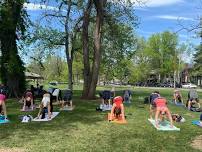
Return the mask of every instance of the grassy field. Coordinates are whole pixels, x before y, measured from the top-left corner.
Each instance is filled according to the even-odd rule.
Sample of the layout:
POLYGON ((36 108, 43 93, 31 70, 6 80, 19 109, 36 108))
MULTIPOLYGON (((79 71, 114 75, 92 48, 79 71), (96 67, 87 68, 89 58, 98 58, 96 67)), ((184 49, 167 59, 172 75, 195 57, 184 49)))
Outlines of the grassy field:
MULTIPOLYGON (((15 152, 27 151, 36 152, 179 152, 197 152, 200 150, 193 149, 190 145, 194 138, 202 134, 202 129, 191 124, 191 120, 199 119, 199 113, 190 112, 181 107, 177 107, 173 105, 169 105, 171 112, 181 114, 186 119, 186 123, 176 124, 174 125, 182 129, 180 132, 161 132, 156 130, 148 121, 148 112, 149 106, 143 104, 144 97, 149 95, 153 89, 141 88, 133 88, 133 97, 131 106, 126 107, 126 112, 128 124, 124 125, 113 124, 106 121, 106 112, 96 112, 95 109, 99 102, 99 100, 95 101, 86 101, 80 100, 81 90, 78 89, 74 91, 74 103, 76 106, 75 110, 71 112, 61 112, 56 118, 49 122, 39 123, 41 122, 22 123, 18 120, 18 116, 25 113, 20 112, 20 106, 15 99, 7 101, 8 116, 12 123, 8 124, 0 125, 0 152, 8 151, 15 152)), ((160 91, 163 96, 170 100, 172 97, 172 89, 162 89, 160 91)), ((121 94, 124 88, 118 88, 117 94, 121 94)), ((35 117, 38 111, 29 113, 35 117)), ((59 107, 55 106, 53 111, 58 111, 59 107)), ((186 91, 183 91, 183 96, 187 98, 186 91)), ((202 93, 199 94, 202 100, 202 93)), ((104 89, 100 87, 97 89, 104 89)))

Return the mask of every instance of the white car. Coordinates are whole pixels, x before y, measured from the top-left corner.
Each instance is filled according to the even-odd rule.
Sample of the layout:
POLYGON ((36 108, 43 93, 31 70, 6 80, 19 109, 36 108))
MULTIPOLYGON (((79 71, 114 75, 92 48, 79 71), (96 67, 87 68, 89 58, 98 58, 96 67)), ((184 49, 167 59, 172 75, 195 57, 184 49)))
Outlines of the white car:
POLYGON ((197 88, 197 85, 190 83, 184 83, 186 84, 182 84, 182 88, 197 88))

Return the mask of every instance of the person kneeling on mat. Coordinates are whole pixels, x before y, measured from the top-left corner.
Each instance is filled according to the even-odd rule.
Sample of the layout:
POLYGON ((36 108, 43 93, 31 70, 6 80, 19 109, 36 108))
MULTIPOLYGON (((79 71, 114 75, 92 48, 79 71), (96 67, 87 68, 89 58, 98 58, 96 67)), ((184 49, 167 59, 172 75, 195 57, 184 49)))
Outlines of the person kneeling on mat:
POLYGON ((33 100, 33 95, 31 91, 32 90, 27 90, 24 94, 22 98, 23 100, 24 105, 23 106, 23 110, 26 110, 26 108, 32 109, 33 110, 34 109, 33 100))
POLYGON ((191 89, 188 94, 188 100, 186 105, 189 111, 190 110, 195 111, 196 109, 197 108, 193 106, 196 104, 198 105, 198 109, 200 109, 200 105, 198 97, 198 95, 195 89, 191 89))
POLYGON ((161 97, 159 97, 155 99, 154 102, 156 105, 156 110, 155 117, 156 127, 159 127, 159 119, 158 119, 160 115, 160 120, 163 121, 165 116, 167 116, 167 117, 170 121, 171 127, 173 127, 173 122, 171 114, 167 106, 167 102, 165 98, 161 97))
POLYGON ((45 115, 48 114, 48 118, 51 119, 52 106, 51 103, 51 95, 49 93, 45 93, 43 96, 40 106, 39 112, 38 115, 38 119, 43 119, 47 116, 45 115))
POLYGON ((173 95, 173 99, 175 103, 176 105, 178 101, 179 102, 183 104, 182 96, 179 90, 175 90, 173 95))
POLYGON ((109 120, 109 121, 113 121, 114 119, 118 119, 118 120, 122 119, 120 120, 125 121, 124 109, 123 102, 123 98, 120 96, 118 96, 113 99, 113 104, 110 115, 109 120))
POLYGON ((72 91, 70 90, 66 90, 66 92, 64 94, 63 101, 62 99, 61 105, 61 109, 64 109, 65 107, 69 108, 73 108, 72 101, 72 91))
POLYGON ((4 119, 7 119, 7 113, 5 101, 6 100, 6 96, 5 95, 0 93, 0 115, 4 116, 4 119))

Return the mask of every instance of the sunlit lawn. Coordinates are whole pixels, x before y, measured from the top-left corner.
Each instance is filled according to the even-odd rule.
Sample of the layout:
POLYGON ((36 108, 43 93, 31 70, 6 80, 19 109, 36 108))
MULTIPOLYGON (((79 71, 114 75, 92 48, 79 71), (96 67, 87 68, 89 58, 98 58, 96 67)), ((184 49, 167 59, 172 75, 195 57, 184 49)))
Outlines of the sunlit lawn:
MULTIPOLYGON (((7 104, 8 116, 11 121, 11 124, 0 125, 0 151, 6 150, 17 151, 50 152, 73 152, 88 151, 97 152, 95 151, 104 152, 148 152, 198 152, 190 146, 191 141, 197 136, 202 134, 202 129, 191 124, 191 120, 199 119, 199 113, 190 112, 181 107, 176 107, 173 105, 169 105, 173 113, 179 113, 186 119, 185 123, 180 124, 174 123, 177 127, 181 128, 181 132, 165 132, 157 131, 148 121, 148 105, 143 105, 143 98, 148 95, 149 95, 152 89, 142 88, 133 88, 133 95, 132 104, 130 107, 126 107, 126 112, 128 124, 124 125, 113 124, 106 121, 106 112, 96 112, 95 109, 99 102, 99 100, 95 101, 86 101, 80 100, 81 90, 74 90, 74 103, 76 106, 75 110, 71 112, 61 112, 56 118, 49 122, 41 122, 21 123, 17 117, 25 113, 19 111, 21 105, 18 104, 16 100, 8 100, 7 104)), ((172 89, 160 89, 161 94, 170 100, 172 97, 172 89)), ((59 107, 55 106, 53 111, 58 111, 59 107)), ((36 116, 37 111, 31 113, 31 115, 36 116)), ((186 92, 183 92, 183 96, 187 98, 186 92)), ((117 94, 122 94, 122 91, 118 91, 117 94)), ((119 88, 115 90, 122 90, 125 88, 119 88)), ((200 95, 202 98, 202 93, 200 95)))

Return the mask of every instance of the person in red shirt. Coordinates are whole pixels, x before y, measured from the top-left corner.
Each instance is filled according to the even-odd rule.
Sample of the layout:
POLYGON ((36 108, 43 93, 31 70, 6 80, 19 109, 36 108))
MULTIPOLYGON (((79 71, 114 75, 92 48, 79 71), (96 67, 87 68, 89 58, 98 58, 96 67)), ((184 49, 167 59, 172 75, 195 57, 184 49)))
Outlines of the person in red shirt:
POLYGON ((109 121, 112 121, 114 119, 122 119, 120 120, 125 121, 124 109, 123 102, 123 98, 120 96, 118 96, 113 99, 113 104, 110 115, 109 121))
POLYGON ((159 97, 155 99, 154 102, 156 106, 156 111, 155 116, 156 126, 159 127, 158 125, 158 121, 159 115, 161 120, 162 120, 166 114, 167 117, 170 121, 171 127, 173 127, 173 123, 172 118, 170 111, 167 106, 167 102, 165 98, 161 97, 159 97))

